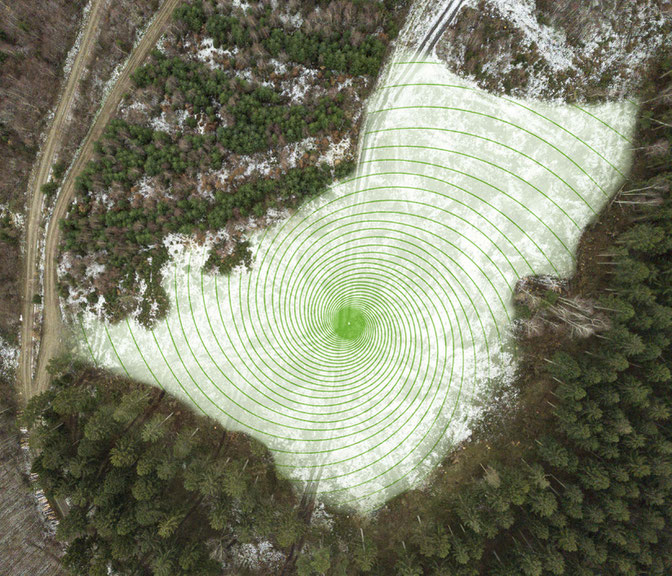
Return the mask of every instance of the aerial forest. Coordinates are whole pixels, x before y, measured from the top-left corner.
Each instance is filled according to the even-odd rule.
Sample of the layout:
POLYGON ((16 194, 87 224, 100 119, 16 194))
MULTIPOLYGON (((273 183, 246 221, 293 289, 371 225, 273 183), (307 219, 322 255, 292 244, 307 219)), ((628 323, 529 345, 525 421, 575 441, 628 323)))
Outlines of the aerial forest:
POLYGON ((353 170, 352 151, 357 139, 364 97, 368 94, 404 12, 405 1, 328 3, 321 8, 308 1, 292 6, 301 13, 309 14, 298 28, 272 10, 270 3, 260 2, 246 8, 199 1, 180 4, 174 12, 174 28, 163 48, 153 51, 150 61, 133 72, 134 91, 128 95, 126 116, 121 114, 110 122, 96 148, 96 156, 77 178, 77 198, 61 224, 63 236, 62 255, 65 271, 60 280, 61 296, 76 301, 79 308, 90 309, 101 302, 104 317, 115 322, 132 315, 146 327, 164 317, 169 306, 161 269, 168 259, 163 240, 170 234, 192 235, 202 242, 206 234, 227 229, 231 242, 213 250, 212 261, 225 262, 242 239, 234 226, 254 217, 263 228, 265 215, 278 210, 292 210, 353 170), (212 65, 201 60, 195 47, 209 43, 217 51, 218 61, 212 65), (346 141, 349 155, 329 161, 325 155, 330 145, 346 141), (270 164, 271 169, 262 173, 257 166, 270 164), (320 21, 328 17, 334 25, 327 27, 320 21), (294 94, 296 84, 303 86, 301 94, 294 94))

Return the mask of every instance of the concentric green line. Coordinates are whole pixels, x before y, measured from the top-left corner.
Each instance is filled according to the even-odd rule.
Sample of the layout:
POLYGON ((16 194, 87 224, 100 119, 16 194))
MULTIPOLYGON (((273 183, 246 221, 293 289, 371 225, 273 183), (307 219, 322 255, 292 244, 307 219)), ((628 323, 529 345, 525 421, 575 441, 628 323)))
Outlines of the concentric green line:
POLYGON ((195 246, 174 261, 165 278, 173 304, 170 314, 151 331, 143 331, 132 318, 117 326, 80 324, 84 347, 96 361, 176 393, 228 427, 255 435, 271 449, 279 469, 300 486, 309 481, 321 496, 342 505, 369 509, 422 480, 453 442, 466 437, 475 399, 487 392, 488 380, 506 370, 514 285, 527 274, 567 274, 574 262, 579 234, 624 173, 625 129, 608 126, 607 111, 553 107, 490 95, 458 81, 435 63, 403 66, 391 64, 392 79, 380 89, 368 117, 357 172, 277 224, 249 237, 255 255, 251 271, 236 270, 226 278, 204 273, 206 250, 195 246))

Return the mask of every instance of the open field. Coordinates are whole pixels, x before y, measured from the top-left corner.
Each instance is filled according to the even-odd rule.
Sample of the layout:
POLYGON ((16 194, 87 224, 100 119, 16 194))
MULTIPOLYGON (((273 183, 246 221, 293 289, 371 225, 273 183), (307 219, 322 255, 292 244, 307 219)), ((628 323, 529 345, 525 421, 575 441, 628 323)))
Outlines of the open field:
POLYGON ((208 251, 170 245, 175 264, 164 285, 174 304, 166 322, 147 332, 131 320, 112 327, 95 323, 86 327, 86 343, 97 362, 163 388, 189 401, 230 428, 247 431, 269 446, 280 468, 294 481, 315 483, 319 495, 335 503, 367 509, 416 484, 439 462, 449 447, 469 435, 469 423, 488 394, 487 380, 504 376, 512 366, 507 350, 513 288, 518 278, 537 273, 564 277, 572 272, 580 233, 616 190, 629 166, 629 142, 637 107, 629 102, 589 108, 551 106, 491 96, 456 78, 437 62, 411 64, 396 60, 369 107, 362 161, 357 173, 270 230, 251 237, 255 255, 252 271, 217 278, 201 270, 208 251))

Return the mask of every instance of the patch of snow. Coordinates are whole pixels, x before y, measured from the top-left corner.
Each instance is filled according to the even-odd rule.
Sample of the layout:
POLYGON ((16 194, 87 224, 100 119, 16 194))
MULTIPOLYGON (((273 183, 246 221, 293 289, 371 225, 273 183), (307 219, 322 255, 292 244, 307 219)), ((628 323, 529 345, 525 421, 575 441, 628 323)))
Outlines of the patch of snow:
POLYGON ((143 199, 149 197, 153 194, 155 189, 149 184, 150 180, 148 176, 143 176, 141 180, 137 184, 137 192, 142 195, 143 199))
POLYGON ((250 4, 241 0, 232 0, 231 2, 231 6, 235 8, 238 8, 244 11, 246 11, 250 6, 250 4))
POLYGON ((275 548, 270 541, 265 540, 255 543, 250 543, 242 544, 236 547, 233 552, 235 558, 238 564, 252 570, 259 570, 263 568, 268 568, 277 567, 285 558, 284 554, 275 548))
POLYGON ((213 69, 222 68, 218 61, 219 60, 225 58, 233 58, 238 54, 239 50, 237 45, 230 49, 216 48, 214 45, 214 40, 210 37, 202 39, 197 48, 196 58, 200 61, 206 64, 213 69))
POLYGON ((282 95, 290 98, 292 104, 299 104, 303 103, 308 92, 314 85, 319 71, 315 69, 303 68, 298 77, 283 81, 281 84, 282 88, 282 95))
POLYGON ((318 164, 325 161, 328 165, 333 166, 339 161, 343 159, 346 155, 351 146, 351 139, 347 137, 337 142, 331 141, 329 147, 326 152, 321 155, 318 164))
POLYGON ((311 518, 311 525, 323 527, 330 529, 334 526, 334 520, 333 515, 328 512, 323 502, 319 500, 317 500, 311 518))
POLYGON ((145 111, 149 108, 148 107, 145 103, 139 101, 135 101, 126 107, 125 110, 132 110, 145 111))
POLYGON ((219 230, 216 232, 206 232, 204 241, 199 243, 194 236, 180 233, 173 233, 169 234, 163 238, 163 244, 169 255, 169 260, 164 266, 164 272, 171 270, 174 265, 173 260, 180 259, 189 251, 197 250, 207 254, 214 245, 220 241, 229 239, 229 234, 224 230, 219 230))
POLYGON ((64 276, 71 270, 72 266, 72 262, 70 254, 66 252, 61 259, 58 264, 57 269, 57 276, 59 280, 64 276))
MULTIPOLYGON (((317 138, 309 137, 302 140, 288 144, 278 150, 273 150, 247 155, 242 155, 237 158, 236 165, 239 169, 233 180, 242 180, 253 176, 262 178, 270 175, 275 168, 284 171, 297 167, 302 156, 317 147, 317 138)), ((336 144, 332 144, 321 159, 332 164, 348 149, 349 139, 347 138, 336 144)), ((231 174, 229 168, 223 168, 218 171, 212 171, 208 173, 216 178, 222 184, 227 184, 231 178, 231 174)))
MULTIPOLYGON (((286 27, 296 29, 300 28, 302 25, 304 20, 301 14, 298 10, 292 13, 286 11, 286 2, 280 2, 277 0, 271 0, 271 7, 274 13, 286 27)), ((316 7, 314 11, 319 12, 319 7, 316 7)))
POLYGON ((287 12, 283 12, 278 10, 274 7, 274 11, 277 15, 280 20, 286 27, 294 29, 299 29, 302 25, 304 20, 300 12, 291 13, 287 12))
POLYGON ((93 279, 97 277, 105 271, 105 265, 95 262, 87 266, 85 273, 86 277, 93 279))
POLYGON ((106 319, 106 315, 104 309, 106 301, 103 295, 99 295, 98 300, 92 308, 95 314, 98 318, 106 319))
MULTIPOLYGON (((162 110, 160 115, 152 117, 149 121, 149 126, 154 130, 164 132, 172 135, 185 130, 184 127, 186 121, 190 116, 189 112, 185 109, 178 110, 174 112, 170 111, 166 114, 166 108, 171 105, 165 102, 162 106, 162 110)), ((206 122, 206 117, 202 114, 198 116, 197 125, 197 131, 203 135, 206 122)))
POLYGON ((297 166, 300 159, 306 152, 316 147, 316 143, 317 141, 315 137, 309 137, 300 141, 289 144, 285 149, 286 159, 288 167, 293 167, 297 166))
POLYGON ((280 61, 274 58, 269 60, 269 62, 273 68, 274 72, 279 75, 283 75, 287 73, 288 69, 287 64, 280 61))
POLYGON ((535 14, 535 4, 533 0, 488 0, 497 10, 504 17, 515 25, 524 35, 527 45, 536 44, 541 54, 553 70, 557 71, 570 69, 574 68, 574 54, 567 44, 566 34, 551 27, 539 23, 535 14))
POLYGON ((290 214, 289 210, 285 209, 280 210, 273 208, 269 208, 266 213, 266 220, 268 226, 275 224, 287 219, 290 214))
POLYGON ((156 44, 155 48, 160 52, 165 54, 166 50, 165 46, 166 42, 167 39, 165 34, 160 37, 160 38, 156 44))
POLYGON ((127 60, 123 62, 118 64, 114 69, 108 80, 105 83, 103 89, 103 97, 102 101, 104 102, 109 92, 116 83, 120 75, 126 64, 127 60))
POLYGON ((221 170, 214 172, 216 178, 220 184, 226 184, 227 181, 230 173, 228 169, 224 168, 221 169, 221 170))
POLYGON ((197 131, 200 135, 204 135, 205 133, 205 129, 207 125, 207 118, 202 114, 201 114, 197 122, 197 131))
POLYGON ((100 203, 102 203, 105 207, 105 208, 109 210, 113 207, 113 203, 109 196, 105 191, 98 193, 96 197, 100 203))
POLYGON ((168 122, 166 118, 165 111, 162 110, 161 114, 151 119, 149 123, 152 129, 158 131, 162 131, 168 133, 172 133, 175 127, 168 122))
POLYGON ((131 319, 132 317, 134 321, 138 321, 138 318, 141 311, 141 303, 144 299, 147 289, 147 283, 145 279, 140 277, 136 271, 135 276, 135 284, 137 288, 137 296, 136 301, 138 304, 131 314, 131 319))
MULTIPOLYGON (((351 77, 347 77, 343 82, 339 82, 337 85, 337 91, 340 92, 344 89, 352 86, 353 84, 353 78, 351 77)), ((365 77, 360 77, 365 83, 369 80, 365 77)))
POLYGON ((248 177, 253 175, 262 176, 267 176, 271 172, 272 168, 271 163, 271 159, 266 156, 255 161, 255 160, 249 163, 245 171, 241 177, 248 177))
POLYGON ((251 84, 270 87, 274 87, 273 83, 269 81, 258 79, 250 67, 243 70, 236 72, 235 76, 251 84))

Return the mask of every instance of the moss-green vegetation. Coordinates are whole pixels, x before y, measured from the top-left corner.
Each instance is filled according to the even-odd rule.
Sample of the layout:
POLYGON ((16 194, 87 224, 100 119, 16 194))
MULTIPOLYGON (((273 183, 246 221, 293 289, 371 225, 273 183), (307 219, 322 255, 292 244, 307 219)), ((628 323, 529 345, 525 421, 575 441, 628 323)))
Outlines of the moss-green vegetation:
MULTIPOLYGON (((359 42, 353 43, 353 30, 350 29, 333 33, 319 31, 305 32, 301 30, 288 34, 286 29, 279 23, 273 23, 273 12, 270 6, 259 8, 256 22, 234 16, 230 13, 216 13, 206 16, 202 2, 195 2, 191 4, 182 4, 175 12, 175 19, 186 24, 194 32, 198 32, 204 27, 209 36, 213 38, 215 48, 231 46, 247 47, 259 42, 274 59, 284 53, 294 62, 308 66, 323 66, 331 72, 346 72, 352 75, 377 75, 387 45, 364 24, 360 31, 367 35, 359 42)), ((388 31, 395 25, 390 18, 385 24, 388 31)), ((395 2, 388 2, 389 6, 394 8, 395 2)))
POLYGON ((52 168, 52 177, 45 183, 41 187, 41 193, 45 195, 49 199, 53 197, 60 187, 62 178, 67 168, 64 162, 60 161, 54 164, 52 168))
POLYGON ((50 180, 41 186, 41 193, 48 197, 52 197, 56 192, 59 187, 58 181, 50 180))
POLYGON ((67 166, 64 161, 57 161, 52 168, 52 176, 54 180, 58 181, 62 180, 67 168, 67 166))
MULTIPOLYGON (((333 130, 341 130, 349 128, 342 109, 343 99, 339 94, 332 102, 326 98, 319 99, 314 106, 293 105, 283 96, 269 87, 252 84, 240 78, 232 78, 221 70, 211 70, 203 63, 186 61, 177 57, 168 58, 158 51, 153 54, 153 63, 138 69, 133 76, 136 86, 143 88, 152 85, 173 96, 176 91, 184 98, 180 100, 182 106, 189 106, 193 114, 205 113, 209 122, 217 122, 217 114, 228 114, 234 119, 231 126, 219 126, 216 131, 216 142, 220 144, 222 149, 243 154, 248 154, 270 148, 280 141, 293 142, 305 137, 333 130), (171 85, 166 83, 171 78, 171 85)), ((150 169, 145 171, 151 176, 159 173, 150 169)))

